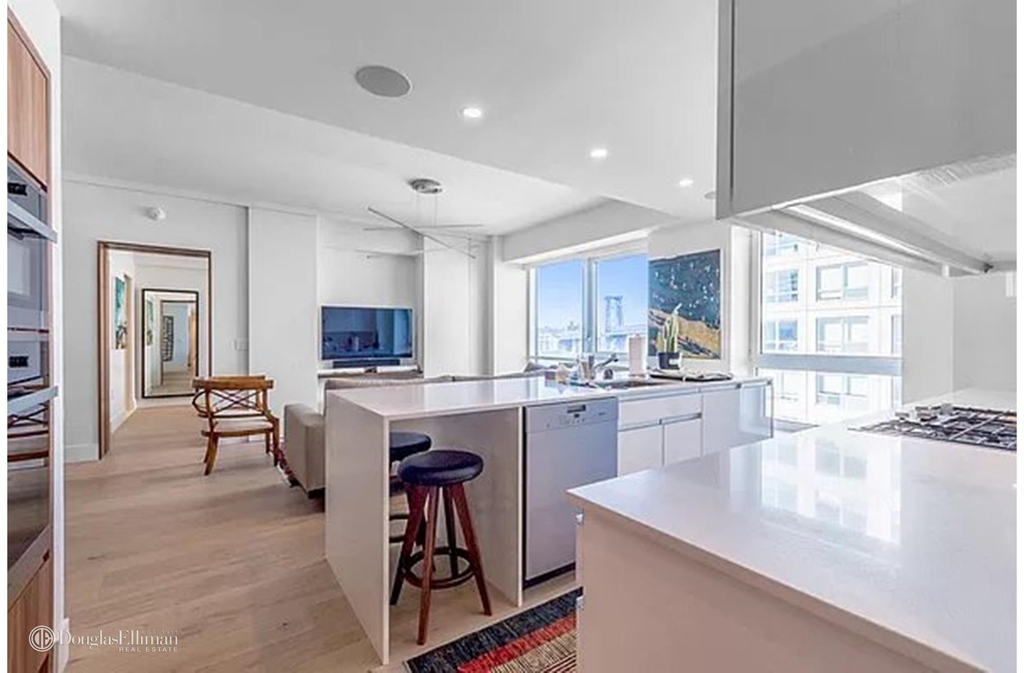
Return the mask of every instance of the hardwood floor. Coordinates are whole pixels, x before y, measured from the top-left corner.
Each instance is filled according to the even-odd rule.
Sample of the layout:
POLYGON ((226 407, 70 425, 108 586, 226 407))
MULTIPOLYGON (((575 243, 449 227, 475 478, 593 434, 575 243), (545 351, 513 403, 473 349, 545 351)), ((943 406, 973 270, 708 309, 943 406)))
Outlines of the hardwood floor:
MULTIPOLYGON (((172 631, 178 635, 178 652, 119 653, 116 646, 72 646, 70 673, 134 671, 368 671, 379 663, 324 558, 323 504, 286 485, 259 443, 223 445, 215 473, 202 476, 203 441, 199 434, 200 423, 188 406, 139 409, 114 434, 111 453, 102 461, 67 466, 66 541, 67 610, 74 636, 116 633, 120 629, 172 631)), ((392 652, 397 662, 508 616, 515 609, 498 597, 493 618, 483 617, 474 587, 470 584, 435 594, 427 646, 415 646, 418 592, 407 587, 398 606, 392 609, 392 652)), ((528 605, 546 600, 572 588, 571 576, 528 592, 528 605)))

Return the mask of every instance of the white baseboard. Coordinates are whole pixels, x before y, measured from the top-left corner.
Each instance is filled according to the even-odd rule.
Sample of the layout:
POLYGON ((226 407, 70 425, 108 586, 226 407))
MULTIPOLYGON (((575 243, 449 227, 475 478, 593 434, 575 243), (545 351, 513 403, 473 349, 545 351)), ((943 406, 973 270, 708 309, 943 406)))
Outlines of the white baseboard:
MULTIPOLYGON (((62 673, 64 670, 70 658, 70 643, 64 643, 62 639, 58 639, 57 652, 56 673, 62 673)), ((70 620, 66 616, 61 623, 61 632, 70 632, 70 620)))
POLYGON ((99 448, 98 443, 85 443, 87 444, 65 445, 64 450, 64 455, 65 463, 72 463, 97 461, 99 458, 99 448))

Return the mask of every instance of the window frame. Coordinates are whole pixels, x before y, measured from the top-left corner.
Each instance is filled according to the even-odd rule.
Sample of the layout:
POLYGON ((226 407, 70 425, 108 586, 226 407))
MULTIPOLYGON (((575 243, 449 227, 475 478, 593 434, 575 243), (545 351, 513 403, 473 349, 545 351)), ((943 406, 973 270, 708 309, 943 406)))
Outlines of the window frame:
MULTIPOLYGON (((578 357, 563 357, 542 355, 538 354, 539 336, 537 321, 537 269, 543 266, 578 260, 583 262, 582 303, 582 332, 581 353, 594 353, 597 358, 606 358, 612 355, 623 356, 627 355, 629 351, 595 351, 599 331, 598 318, 600 313, 598 291, 598 267, 601 263, 627 257, 643 256, 650 262, 646 245, 616 247, 612 249, 598 250, 588 253, 548 259, 528 266, 528 303, 527 338, 528 346, 527 361, 534 363, 571 363, 576 361, 578 357)), ((646 340, 646 331, 643 335, 646 340)))

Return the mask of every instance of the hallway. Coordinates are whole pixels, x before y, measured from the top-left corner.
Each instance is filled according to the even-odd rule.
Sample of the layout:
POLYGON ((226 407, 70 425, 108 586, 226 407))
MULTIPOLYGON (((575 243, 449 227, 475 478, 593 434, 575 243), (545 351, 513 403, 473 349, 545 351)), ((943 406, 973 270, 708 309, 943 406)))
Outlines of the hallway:
POLYGON ((300 489, 287 487, 259 443, 223 445, 214 474, 202 477, 203 441, 199 434, 200 422, 189 406, 138 409, 115 434, 112 449, 104 461, 67 466, 67 609, 73 635, 111 634, 123 629, 177 632, 178 652, 123 653, 115 645, 96 648, 72 646, 71 673, 131 671, 286 671, 366 671, 376 660, 323 556, 323 504, 309 500, 300 489))

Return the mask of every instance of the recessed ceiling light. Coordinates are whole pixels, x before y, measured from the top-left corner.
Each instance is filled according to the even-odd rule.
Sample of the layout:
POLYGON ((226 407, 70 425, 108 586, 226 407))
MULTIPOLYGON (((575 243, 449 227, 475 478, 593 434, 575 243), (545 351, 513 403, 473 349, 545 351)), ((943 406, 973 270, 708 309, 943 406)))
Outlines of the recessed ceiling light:
POLYGON ((606 158, 608 156, 608 152, 607 148, 601 147, 596 147, 591 150, 589 154, 590 158, 593 159, 598 160, 606 158))
POLYGON ((356 81, 363 89, 375 95, 385 97, 400 97, 406 95, 411 87, 409 80, 401 73, 391 68, 379 65, 368 65, 360 68, 355 74, 356 81))
POLYGON ((467 119, 474 120, 482 119, 484 115, 484 111, 479 107, 469 106, 463 108, 461 111, 462 116, 467 119))
POLYGON ((693 186, 694 182, 693 178, 686 177, 679 180, 678 184, 680 187, 687 188, 693 186))

